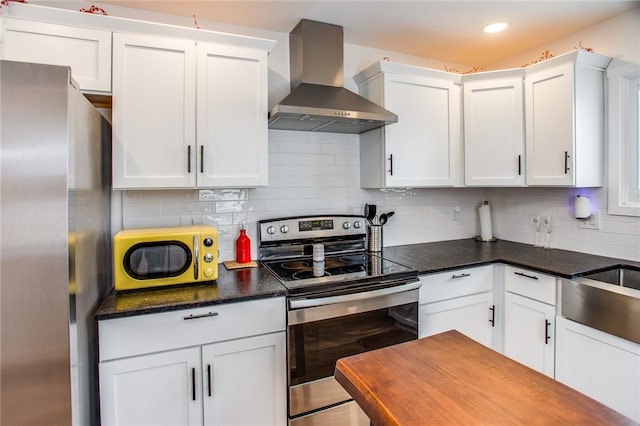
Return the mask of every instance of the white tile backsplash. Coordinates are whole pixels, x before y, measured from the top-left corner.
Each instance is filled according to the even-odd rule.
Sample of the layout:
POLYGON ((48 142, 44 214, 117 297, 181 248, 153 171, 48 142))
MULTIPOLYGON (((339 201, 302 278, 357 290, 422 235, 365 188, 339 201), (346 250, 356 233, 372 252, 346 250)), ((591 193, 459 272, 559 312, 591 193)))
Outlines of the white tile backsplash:
POLYGON ((531 244, 535 243, 535 229, 531 222, 532 214, 549 215, 552 219, 552 247, 640 261, 640 218, 609 216, 606 209, 606 189, 536 188, 460 188, 367 190, 359 188, 359 141, 357 135, 328 134, 270 130, 269 135, 269 186, 260 188, 246 189, 127 191, 123 192, 122 221, 124 227, 172 226, 205 223, 218 227, 221 260, 235 259, 235 240, 243 223, 252 242, 252 257, 257 258, 257 220, 269 218, 320 213, 360 214, 364 203, 377 204, 381 212, 396 211, 384 229, 384 245, 388 246, 474 237, 479 233, 478 208, 485 198, 491 205, 493 234, 496 238, 531 244), (593 208, 601 213, 603 227, 599 231, 578 228, 578 220, 572 218, 572 199, 577 194, 590 196, 593 208), (453 213, 453 207, 461 208, 456 220, 453 213))
POLYGON ((486 195, 492 206, 492 218, 494 235, 499 238, 531 244, 535 244, 535 227, 531 222, 531 216, 537 214, 550 216, 552 220, 551 243, 552 247, 611 257, 640 261, 640 233, 632 231, 640 227, 640 218, 635 217, 607 215, 607 188, 529 188, 504 188, 486 189, 486 195), (573 200, 576 195, 588 196, 591 200, 592 211, 597 211, 601 217, 601 230, 596 230, 579 228, 579 220, 573 217, 573 200))

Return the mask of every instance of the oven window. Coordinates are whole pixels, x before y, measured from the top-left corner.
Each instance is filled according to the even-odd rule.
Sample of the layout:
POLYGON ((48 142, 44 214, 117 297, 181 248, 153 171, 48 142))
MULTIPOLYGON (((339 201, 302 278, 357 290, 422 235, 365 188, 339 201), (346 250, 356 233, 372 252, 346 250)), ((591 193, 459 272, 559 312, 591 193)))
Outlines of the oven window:
POLYGON ((163 242, 141 243, 137 244, 131 247, 126 253, 123 260, 123 265, 126 271, 132 278, 140 280, 178 276, 186 272, 190 267, 192 258, 190 249, 187 245, 179 241, 161 241, 163 242))
POLYGON ((418 303, 414 302, 398 306, 290 326, 289 331, 289 364, 290 386, 326 377, 333 376, 336 362, 340 358, 416 339, 418 334, 417 327, 418 303))

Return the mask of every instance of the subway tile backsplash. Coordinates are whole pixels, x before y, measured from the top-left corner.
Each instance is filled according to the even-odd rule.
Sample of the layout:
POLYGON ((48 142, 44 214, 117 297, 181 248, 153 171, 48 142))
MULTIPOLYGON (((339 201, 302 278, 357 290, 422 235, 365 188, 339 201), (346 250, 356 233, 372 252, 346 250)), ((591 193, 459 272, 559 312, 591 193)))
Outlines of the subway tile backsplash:
POLYGON ((477 209, 485 198, 490 202, 494 237, 531 244, 535 243, 535 230, 529 217, 536 214, 552 216, 552 247, 640 261, 640 218, 606 215, 606 189, 528 188, 460 188, 367 190, 359 188, 359 140, 357 135, 349 135, 270 130, 269 135, 269 186, 254 189, 174 190, 126 191, 122 193, 122 224, 123 228, 209 224, 218 228, 221 260, 235 259, 235 240, 243 223, 251 240, 253 258, 257 258, 257 220, 285 216, 331 213, 360 214, 364 203, 377 204, 380 212, 396 211, 384 229, 384 245, 388 246, 474 237, 480 232, 477 209), (572 198, 577 194, 588 195, 602 216, 602 230, 579 229, 577 220, 571 217, 572 198), (459 207, 459 213, 454 214, 454 207, 459 207))

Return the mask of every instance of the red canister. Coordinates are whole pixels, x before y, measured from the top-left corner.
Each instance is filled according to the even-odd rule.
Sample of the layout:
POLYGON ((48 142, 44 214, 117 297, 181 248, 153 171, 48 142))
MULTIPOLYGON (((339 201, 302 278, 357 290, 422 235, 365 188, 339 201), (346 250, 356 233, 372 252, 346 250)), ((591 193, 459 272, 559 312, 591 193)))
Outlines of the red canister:
POLYGON ((236 263, 247 263, 251 261, 251 245, 249 237, 246 235, 246 231, 243 227, 240 231, 240 234, 236 241, 236 263))

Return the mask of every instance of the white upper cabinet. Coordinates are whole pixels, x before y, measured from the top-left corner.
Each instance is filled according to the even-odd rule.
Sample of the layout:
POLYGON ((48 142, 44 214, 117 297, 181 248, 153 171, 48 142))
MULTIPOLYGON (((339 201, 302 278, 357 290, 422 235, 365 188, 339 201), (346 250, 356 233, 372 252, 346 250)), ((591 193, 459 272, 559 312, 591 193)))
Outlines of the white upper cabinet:
POLYGON ((196 46, 194 41, 139 35, 113 34, 113 140, 112 144, 113 160, 113 187, 117 189, 130 188, 151 188, 156 187, 171 188, 194 187, 196 183, 196 117, 195 113, 196 99, 196 46))
POLYGON ((267 49, 200 42, 186 39, 114 33, 113 76, 113 187, 117 189, 231 187, 253 187, 267 184, 267 73, 267 49))
POLYGON ((198 98, 197 107, 197 136, 201 163, 198 170, 198 186, 232 186, 251 187, 268 185, 268 149, 267 98, 268 52, 260 49, 239 48, 231 46, 198 43, 198 60, 197 87, 198 98))
POLYGON ((71 68, 72 77, 78 84, 83 91, 98 92, 111 92, 111 32, 109 31, 29 21, 4 17, 2 28, 2 41, 0 45, 0 58, 9 60, 67 66, 71 68))
POLYGON ((360 134, 361 188, 454 186, 460 171, 460 135, 461 131, 460 116, 460 75, 381 61, 363 71, 354 77, 361 95, 398 115, 398 123, 360 134))
POLYGON ((465 186, 524 186, 525 147, 524 136, 523 69, 512 70, 463 75, 464 146, 465 186))
POLYGON ((604 70, 610 58, 582 50, 578 50, 537 64, 527 67, 525 80, 526 180, 528 185, 594 187, 603 186, 604 132, 604 70))

